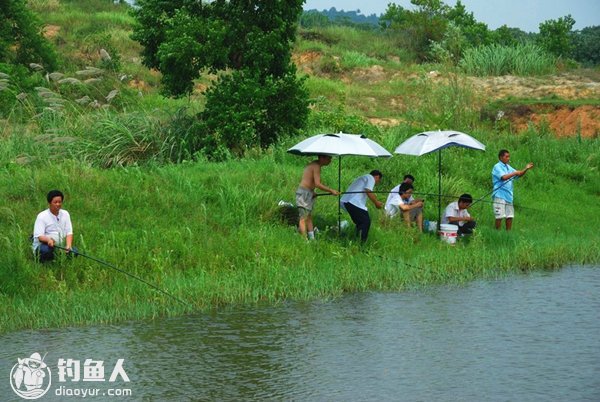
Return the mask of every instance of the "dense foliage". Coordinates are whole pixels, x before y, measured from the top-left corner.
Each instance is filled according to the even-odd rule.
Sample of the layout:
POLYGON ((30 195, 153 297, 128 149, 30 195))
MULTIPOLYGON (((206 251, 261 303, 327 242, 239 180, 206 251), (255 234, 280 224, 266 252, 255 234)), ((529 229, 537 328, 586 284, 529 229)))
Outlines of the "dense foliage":
POLYGON ((390 2, 385 13, 381 16, 380 23, 383 29, 398 33, 400 40, 400 45, 404 46, 413 51, 418 60, 423 61, 431 58, 430 52, 432 44, 441 43, 453 59, 458 59, 462 47, 488 44, 490 34, 486 24, 476 21, 472 13, 468 12, 460 0, 452 8, 440 0, 410 0, 415 7, 414 11, 390 2), (464 42, 464 46, 456 47, 458 42, 464 42))
POLYGON ((572 49, 572 57, 577 61, 587 65, 600 65, 600 26, 594 26, 592 27, 587 27, 574 33, 572 37, 573 44, 572 49))
POLYGON ((575 20, 569 15, 554 20, 549 20, 542 22, 539 26, 540 33, 536 38, 539 45, 547 51, 558 57, 568 57, 571 53, 572 43, 570 34, 575 23, 575 20))
POLYGON ((226 70, 236 70, 231 76, 222 75, 207 95, 205 109, 198 117, 201 123, 195 127, 204 128, 199 141, 209 147, 202 150, 210 157, 221 157, 224 153, 218 150, 223 147, 237 154, 243 154, 244 148, 252 146, 267 146, 281 136, 292 134, 304 126, 307 113, 306 93, 296 75, 291 60, 291 46, 295 39, 297 19, 301 12, 303 0, 291 0, 279 2, 217 0, 209 3, 186 0, 168 2, 153 0, 140 0, 134 13, 138 23, 133 37, 144 46, 143 56, 145 65, 161 70, 166 92, 172 95, 180 95, 192 92, 194 80, 204 71, 216 73, 226 70), (221 127, 223 115, 228 115, 226 128, 221 127), (281 111, 294 112, 293 119, 281 111))
POLYGON ((362 14, 360 10, 352 11, 337 10, 334 6, 329 9, 320 11, 313 9, 305 11, 301 14, 299 22, 301 27, 306 28, 320 27, 332 24, 338 25, 353 26, 357 28, 370 29, 376 28, 379 24, 379 18, 374 14, 366 16, 362 14))
POLYGON ((34 14, 27 7, 27 2, 24 0, 0 0, 0 61, 12 64, 28 65, 31 63, 35 63, 45 66, 51 70, 57 68, 57 57, 54 50, 50 44, 43 36, 41 32, 41 24, 34 14))

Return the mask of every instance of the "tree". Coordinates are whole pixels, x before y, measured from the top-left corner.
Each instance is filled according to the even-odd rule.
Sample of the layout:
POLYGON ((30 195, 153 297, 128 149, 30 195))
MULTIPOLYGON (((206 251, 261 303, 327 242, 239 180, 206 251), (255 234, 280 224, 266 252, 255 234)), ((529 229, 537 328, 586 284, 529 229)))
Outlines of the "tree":
POLYGON ((577 61, 587 65, 600 65, 600 26, 594 26, 592 27, 587 27, 579 31, 574 32, 572 38, 573 42, 572 57, 577 61))
POLYGON ((41 24, 33 13, 27 7, 25 0, 0 0, 0 62, 7 62, 13 64, 27 65, 31 63, 35 63, 43 65, 49 70, 54 70, 57 66, 57 57, 51 45, 43 36, 41 32, 41 24))
POLYGON ((440 0, 411 0, 411 3, 417 7, 414 11, 405 9, 393 3, 389 3, 387 11, 380 17, 380 23, 383 28, 390 31, 399 33, 400 39, 400 45, 414 52, 415 56, 421 61, 427 60, 431 43, 441 41, 445 33, 448 21, 445 15, 450 8, 440 0))
POLYGON ((195 0, 138 0, 139 9, 132 11, 138 22, 133 37, 144 46, 143 59, 145 65, 161 70, 166 94, 177 96, 189 93, 193 90, 193 81, 204 71, 221 74, 215 87, 208 92, 205 110, 197 117, 203 121, 204 132, 199 134, 205 138, 198 143, 226 146, 235 153, 243 153, 244 148, 257 145, 267 146, 282 135, 291 134, 302 128, 308 114, 307 94, 303 87, 303 81, 296 78, 296 71, 291 60, 291 46, 296 36, 296 25, 302 9, 303 0, 215 0, 211 2, 203 2, 195 0), (240 149, 235 143, 236 130, 244 136, 245 140, 240 149), (227 130, 218 127, 219 116, 226 120, 227 130), (280 110, 297 113, 292 119, 280 110), (285 88, 289 97, 280 92, 285 88), (252 84, 257 87, 255 91, 251 89, 252 84))
POLYGON ((576 21, 569 15, 568 15, 557 20, 548 20, 540 23, 539 28, 540 33, 537 38, 538 44, 547 51, 559 57, 566 57, 570 56, 572 47, 571 35, 571 31, 576 21))
POLYGON ((491 42, 499 45, 506 46, 515 46, 519 44, 523 44, 527 42, 533 40, 529 37, 532 35, 518 28, 511 28, 506 25, 502 25, 502 26, 491 32, 491 42))
POLYGON ((466 40, 468 46, 475 47, 490 44, 490 33, 486 24, 476 20, 472 12, 467 12, 466 8, 460 0, 458 0, 454 8, 449 9, 446 14, 446 16, 450 22, 460 29, 466 40))

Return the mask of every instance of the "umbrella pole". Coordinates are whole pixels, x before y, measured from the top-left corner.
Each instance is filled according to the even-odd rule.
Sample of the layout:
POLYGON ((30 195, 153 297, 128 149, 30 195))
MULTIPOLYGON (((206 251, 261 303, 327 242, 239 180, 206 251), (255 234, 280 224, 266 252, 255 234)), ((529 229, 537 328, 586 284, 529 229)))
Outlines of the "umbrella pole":
POLYGON ((338 235, 342 234, 341 233, 341 156, 342 155, 338 156, 338 206, 338 235))
POLYGON ((438 232, 441 228, 441 197, 442 193, 441 178, 441 150, 442 149, 438 150, 438 232))

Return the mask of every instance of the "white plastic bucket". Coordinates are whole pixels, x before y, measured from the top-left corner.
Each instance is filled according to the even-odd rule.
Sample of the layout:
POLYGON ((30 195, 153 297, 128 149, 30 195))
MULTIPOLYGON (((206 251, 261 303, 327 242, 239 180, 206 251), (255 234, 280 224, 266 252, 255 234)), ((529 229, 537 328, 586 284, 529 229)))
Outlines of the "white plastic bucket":
POLYGON ((457 240, 458 225, 446 224, 441 224, 439 233, 440 237, 441 240, 449 244, 455 244, 457 240))

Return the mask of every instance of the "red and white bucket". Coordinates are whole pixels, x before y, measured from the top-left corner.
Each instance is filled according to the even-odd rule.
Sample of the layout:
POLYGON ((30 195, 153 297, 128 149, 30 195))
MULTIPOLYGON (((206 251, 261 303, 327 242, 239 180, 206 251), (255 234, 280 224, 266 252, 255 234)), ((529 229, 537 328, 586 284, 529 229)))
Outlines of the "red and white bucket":
POLYGON ((458 234, 458 227, 457 225, 449 224, 441 224, 439 233, 440 237, 441 240, 449 244, 455 244, 457 240, 458 234))

